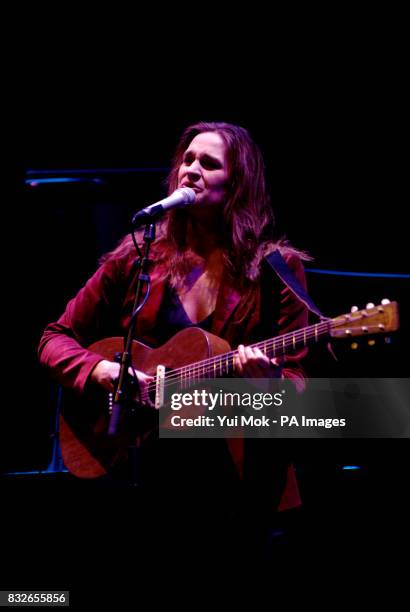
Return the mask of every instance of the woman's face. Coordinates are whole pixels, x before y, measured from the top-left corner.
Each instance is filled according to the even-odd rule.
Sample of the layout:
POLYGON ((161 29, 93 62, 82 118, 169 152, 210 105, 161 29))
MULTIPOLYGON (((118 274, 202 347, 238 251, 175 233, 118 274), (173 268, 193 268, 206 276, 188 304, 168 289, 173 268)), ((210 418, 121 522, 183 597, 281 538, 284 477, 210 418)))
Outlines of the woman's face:
POLYGON ((196 193, 196 197, 195 206, 200 205, 222 205, 225 201, 226 191, 228 180, 228 167, 225 144, 220 135, 214 132, 204 132, 196 136, 191 142, 185 152, 183 158, 178 174, 178 187, 191 187, 196 193))

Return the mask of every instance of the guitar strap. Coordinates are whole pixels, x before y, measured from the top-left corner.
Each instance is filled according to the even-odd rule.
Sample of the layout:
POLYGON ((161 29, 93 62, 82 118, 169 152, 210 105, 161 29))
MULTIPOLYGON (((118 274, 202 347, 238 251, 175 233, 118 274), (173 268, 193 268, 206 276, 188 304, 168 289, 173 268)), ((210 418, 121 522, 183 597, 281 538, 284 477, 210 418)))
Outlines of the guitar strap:
POLYGON ((292 292, 308 309, 322 320, 328 319, 329 318, 324 316, 297 279, 285 261, 280 252, 277 249, 265 257, 266 260, 274 271, 282 281, 292 292))
MULTIPOLYGON (((308 309, 322 320, 327 320, 330 318, 324 316, 297 279, 285 261, 278 249, 277 249, 265 257, 265 259, 277 275, 282 281, 292 292, 308 309)), ((332 356, 337 362, 337 358, 329 342, 327 346, 329 352, 332 356)))

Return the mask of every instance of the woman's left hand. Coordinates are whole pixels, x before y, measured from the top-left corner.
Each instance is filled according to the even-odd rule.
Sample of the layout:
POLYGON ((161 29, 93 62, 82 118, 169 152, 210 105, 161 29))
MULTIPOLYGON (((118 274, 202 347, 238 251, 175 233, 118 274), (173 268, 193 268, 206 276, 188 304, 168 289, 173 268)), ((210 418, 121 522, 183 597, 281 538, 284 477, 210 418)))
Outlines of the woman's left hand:
POLYGON ((238 345, 237 350, 237 357, 235 361, 235 370, 238 375, 245 378, 277 378, 281 376, 280 366, 279 361, 275 358, 271 359, 264 355, 260 349, 256 347, 251 347, 242 345, 238 345))

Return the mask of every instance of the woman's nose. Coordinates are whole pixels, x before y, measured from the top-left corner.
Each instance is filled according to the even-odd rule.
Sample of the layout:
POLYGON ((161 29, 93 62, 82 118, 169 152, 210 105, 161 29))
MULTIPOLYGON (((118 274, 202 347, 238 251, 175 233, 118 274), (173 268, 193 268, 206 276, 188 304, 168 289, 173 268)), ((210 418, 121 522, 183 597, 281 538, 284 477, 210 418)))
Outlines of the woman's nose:
POLYGON ((194 160, 187 169, 188 176, 189 175, 196 176, 196 177, 200 176, 200 165, 198 161, 199 160, 194 160))

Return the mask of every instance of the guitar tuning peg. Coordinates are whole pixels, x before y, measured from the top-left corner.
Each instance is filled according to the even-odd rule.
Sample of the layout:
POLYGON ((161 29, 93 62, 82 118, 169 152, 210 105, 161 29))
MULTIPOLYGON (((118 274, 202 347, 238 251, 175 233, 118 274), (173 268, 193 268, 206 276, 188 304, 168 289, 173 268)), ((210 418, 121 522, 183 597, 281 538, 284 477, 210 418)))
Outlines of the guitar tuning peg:
POLYGON ((371 346, 375 346, 376 342, 374 339, 370 339, 369 341, 368 339, 368 345, 371 346))
POLYGON ((353 350, 357 350, 359 345, 358 344, 357 342, 353 342, 351 345, 351 349, 353 350))
POLYGON ((358 311, 359 310, 357 306, 352 306, 351 309, 351 313, 354 313, 358 311))
POLYGON ((366 309, 370 309, 375 307, 374 303, 369 302, 366 306, 366 309))
POLYGON ((382 299, 381 303, 382 305, 386 305, 390 303, 390 300, 386 298, 382 299))
POLYGON ((391 337, 387 336, 386 336, 384 340, 386 344, 391 344, 392 340, 391 337))

